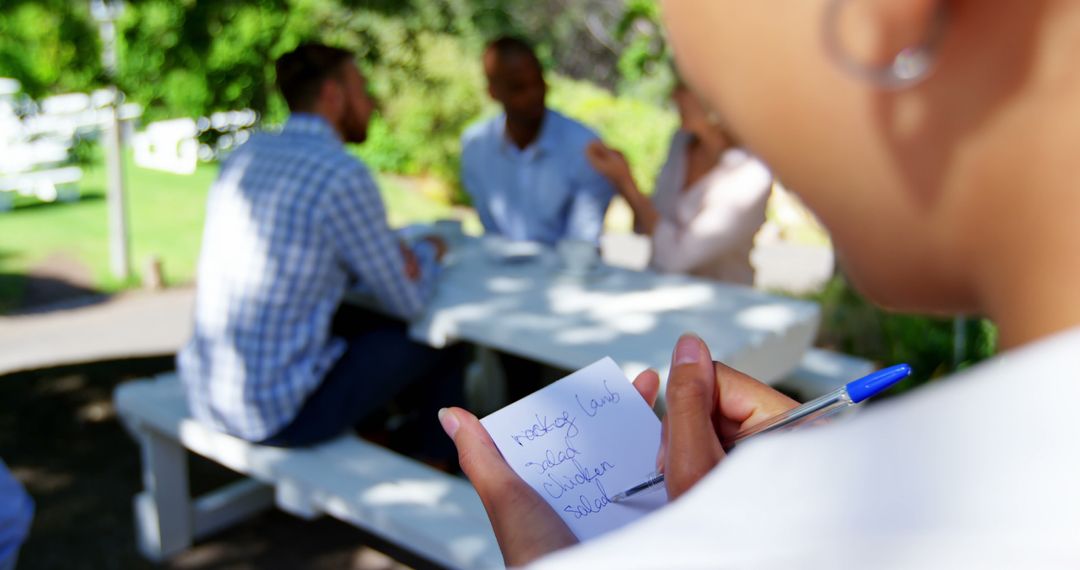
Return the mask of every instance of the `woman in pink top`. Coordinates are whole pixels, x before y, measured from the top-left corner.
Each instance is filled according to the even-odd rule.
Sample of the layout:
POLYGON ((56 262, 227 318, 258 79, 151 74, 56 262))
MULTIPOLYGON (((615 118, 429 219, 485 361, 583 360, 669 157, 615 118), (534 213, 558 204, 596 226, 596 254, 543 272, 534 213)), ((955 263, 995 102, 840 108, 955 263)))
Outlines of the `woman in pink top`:
POLYGON ((724 128, 681 82, 671 95, 679 111, 681 125, 673 138, 666 161, 656 181, 654 196, 652 201, 639 190, 624 155, 598 141, 587 147, 587 156, 594 167, 612 181, 620 194, 627 200, 635 215, 635 231, 652 237, 651 267, 664 272, 687 273, 719 280, 752 285, 754 274, 749 258, 755 234, 765 220, 765 210, 772 183, 771 174, 762 163, 739 147, 724 128))

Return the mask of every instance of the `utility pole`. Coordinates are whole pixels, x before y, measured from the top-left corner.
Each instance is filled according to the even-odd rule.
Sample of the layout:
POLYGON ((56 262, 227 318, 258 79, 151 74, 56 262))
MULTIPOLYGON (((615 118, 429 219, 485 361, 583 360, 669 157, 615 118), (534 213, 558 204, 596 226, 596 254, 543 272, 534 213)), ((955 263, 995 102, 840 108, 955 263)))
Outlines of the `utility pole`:
POLYGON ((103 47, 102 55, 104 67, 110 84, 107 88, 111 95, 107 110, 108 116, 105 127, 105 144, 107 179, 107 204, 109 224, 109 235, 110 265, 113 276, 124 282, 130 277, 130 247, 126 204, 120 117, 119 108, 122 103, 120 93, 115 83, 118 68, 116 46, 117 41, 116 22, 124 10, 123 0, 90 0, 91 14, 98 24, 103 47))

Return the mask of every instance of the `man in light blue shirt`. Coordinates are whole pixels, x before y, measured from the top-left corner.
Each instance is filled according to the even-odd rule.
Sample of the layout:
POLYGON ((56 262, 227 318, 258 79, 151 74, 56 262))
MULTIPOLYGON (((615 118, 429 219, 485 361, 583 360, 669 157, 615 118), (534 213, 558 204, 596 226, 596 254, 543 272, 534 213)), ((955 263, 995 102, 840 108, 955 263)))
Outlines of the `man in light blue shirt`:
POLYGON ((586 158, 585 147, 598 136, 587 127, 545 107, 546 84, 539 61, 529 45, 518 38, 502 37, 490 43, 484 53, 483 62, 489 93, 504 109, 504 114, 470 127, 463 136, 461 176, 463 185, 471 198, 486 232, 515 240, 530 240, 552 245, 563 239, 583 240, 598 243, 606 210, 614 192, 608 181, 591 167, 586 158))

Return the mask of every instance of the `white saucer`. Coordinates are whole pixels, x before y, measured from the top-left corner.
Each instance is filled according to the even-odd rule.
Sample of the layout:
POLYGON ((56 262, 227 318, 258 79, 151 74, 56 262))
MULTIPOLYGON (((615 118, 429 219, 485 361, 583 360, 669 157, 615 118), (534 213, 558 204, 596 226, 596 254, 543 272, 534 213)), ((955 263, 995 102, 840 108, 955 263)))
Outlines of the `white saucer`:
POLYGON ((567 267, 560 263, 556 267, 556 272, 558 276, 574 279, 592 279, 604 275, 607 271, 607 267, 601 264, 598 264, 590 268, 580 270, 567 267))
POLYGON ((482 247, 487 256, 494 261, 507 264, 517 264, 533 260, 540 256, 544 250, 543 245, 535 242, 485 239, 482 243, 482 247))

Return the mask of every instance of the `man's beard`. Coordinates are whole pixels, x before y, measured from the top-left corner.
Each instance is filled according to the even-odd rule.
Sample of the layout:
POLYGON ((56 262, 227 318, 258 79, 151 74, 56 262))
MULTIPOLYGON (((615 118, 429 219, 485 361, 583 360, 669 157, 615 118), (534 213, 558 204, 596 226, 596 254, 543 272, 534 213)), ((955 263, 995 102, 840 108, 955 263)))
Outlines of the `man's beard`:
POLYGON ((539 128, 542 124, 546 114, 546 109, 542 108, 538 110, 531 109, 524 112, 515 112, 507 114, 508 118, 513 122, 519 125, 534 128, 539 128))
POLYGON ((341 131, 343 138, 346 143, 360 144, 366 141, 368 125, 366 121, 361 118, 358 113, 349 110, 342 119, 341 131))

